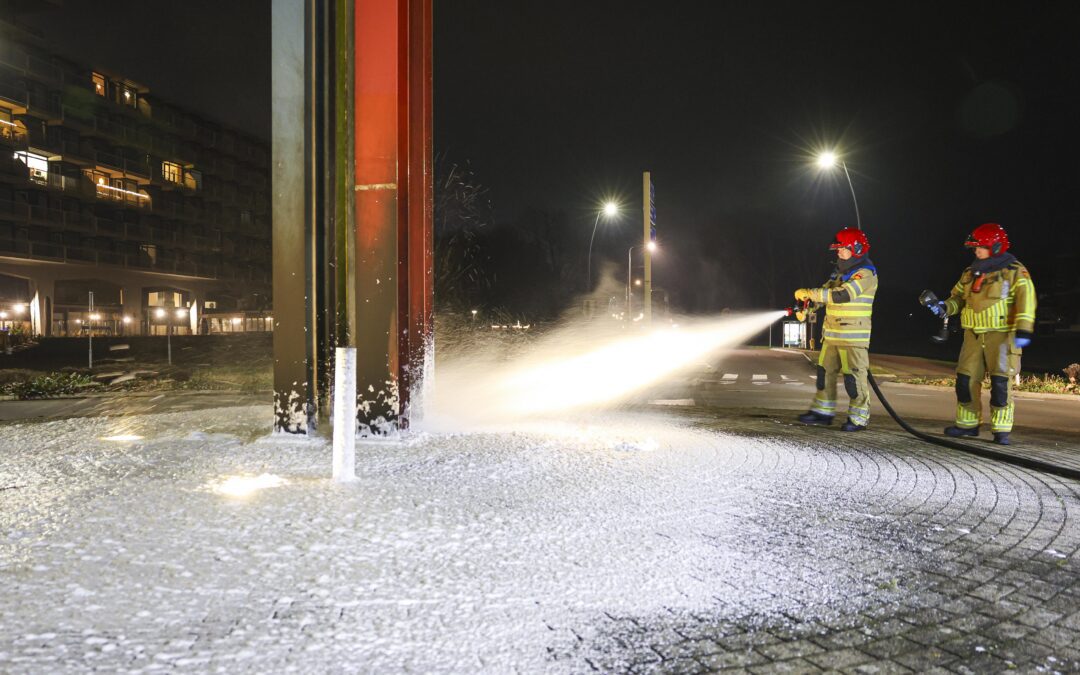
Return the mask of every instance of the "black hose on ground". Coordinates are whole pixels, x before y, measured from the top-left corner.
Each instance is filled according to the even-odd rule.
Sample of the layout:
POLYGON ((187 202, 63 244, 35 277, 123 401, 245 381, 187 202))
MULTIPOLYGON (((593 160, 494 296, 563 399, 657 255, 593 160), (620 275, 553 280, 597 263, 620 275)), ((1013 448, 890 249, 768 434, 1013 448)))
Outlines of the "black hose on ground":
POLYGON ((910 434, 915 437, 926 442, 1025 468, 1046 473, 1073 480, 1080 481, 1080 470, 1060 466, 1021 456, 1004 453, 988 448, 971 445, 952 440, 948 438, 933 436, 919 431, 912 427, 897 414, 885 397, 872 374, 868 373, 868 380, 880 402, 897 424, 910 434))

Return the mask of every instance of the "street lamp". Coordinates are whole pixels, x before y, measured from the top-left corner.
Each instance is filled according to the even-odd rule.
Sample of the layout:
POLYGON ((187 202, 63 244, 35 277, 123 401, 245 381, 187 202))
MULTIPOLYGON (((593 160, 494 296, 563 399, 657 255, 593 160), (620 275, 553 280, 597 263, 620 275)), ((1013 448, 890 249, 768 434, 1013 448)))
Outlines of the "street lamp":
POLYGON ((586 292, 591 291, 592 284, 591 271, 591 256, 595 234, 601 214, 607 218, 611 218, 617 215, 619 207, 615 202, 607 201, 597 213, 590 239, 587 261, 587 281, 586 292))
POLYGON ((650 241, 644 245, 637 245, 633 246, 628 249, 628 264, 627 273, 626 296, 626 307, 627 321, 632 321, 631 313, 632 307, 632 253, 636 250, 646 248, 651 252, 657 251, 657 245, 655 241, 650 241))
POLYGON ((819 154, 816 161, 818 167, 824 170, 828 170, 833 168, 839 163, 843 170, 851 192, 856 215, 858 229, 861 229, 861 220, 856 197, 852 181, 845 161, 839 157, 832 151, 824 151, 819 154))

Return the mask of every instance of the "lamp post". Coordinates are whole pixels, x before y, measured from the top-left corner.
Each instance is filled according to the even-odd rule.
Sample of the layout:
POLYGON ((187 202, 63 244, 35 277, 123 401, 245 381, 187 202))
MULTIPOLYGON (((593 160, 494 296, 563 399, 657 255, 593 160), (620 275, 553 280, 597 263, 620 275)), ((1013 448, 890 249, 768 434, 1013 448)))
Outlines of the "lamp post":
POLYGON ((857 221, 857 226, 861 231, 861 220, 856 197, 852 181, 845 161, 837 156, 835 152, 831 151, 825 151, 820 154, 817 159, 817 165, 823 169, 832 169, 839 163, 847 180, 852 197, 857 221))
POLYGON ((632 321, 631 310, 632 312, 632 255, 633 251, 647 247, 650 252, 655 251, 657 247, 655 241, 651 241, 644 245, 636 245, 629 248, 628 253, 627 281, 626 288, 626 314, 628 322, 632 321))
POLYGON ((592 282, 591 273, 591 255, 596 232, 599 220, 602 215, 609 218, 615 216, 618 212, 618 205, 610 201, 605 203, 602 209, 598 211, 595 219, 590 241, 587 259, 587 281, 586 292, 591 291, 592 282))

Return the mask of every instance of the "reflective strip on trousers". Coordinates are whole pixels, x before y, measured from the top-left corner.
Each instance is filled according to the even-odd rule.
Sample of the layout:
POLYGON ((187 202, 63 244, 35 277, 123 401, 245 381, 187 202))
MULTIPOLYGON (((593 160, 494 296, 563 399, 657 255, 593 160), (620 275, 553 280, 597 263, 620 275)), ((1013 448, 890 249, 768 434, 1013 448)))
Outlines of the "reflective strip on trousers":
POLYGON ((979 414, 968 409, 962 404, 957 403, 956 412, 956 426, 962 428, 968 429, 978 427, 981 421, 979 414))
POLYGON ((848 414, 852 422, 861 426, 867 426, 869 419, 869 407, 865 408, 849 407, 848 414))
POLYGON ((991 432, 1009 432, 1012 430, 1014 418, 1014 410, 1015 404, 1010 401, 1008 405, 1004 407, 991 408, 991 432))

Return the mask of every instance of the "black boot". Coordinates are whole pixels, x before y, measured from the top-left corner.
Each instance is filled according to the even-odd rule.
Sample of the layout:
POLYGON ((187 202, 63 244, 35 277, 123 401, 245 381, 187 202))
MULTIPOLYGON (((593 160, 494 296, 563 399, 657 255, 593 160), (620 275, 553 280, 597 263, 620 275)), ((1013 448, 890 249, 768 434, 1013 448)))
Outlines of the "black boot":
POLYGON ((1011 444, 1010 436, 1010 432, 993 432, 993 441, 998 444, 1007 446, 1011 444))
POLYGON ((849 432, 855 432, 864 430, 867 428, 866 425, 861 425, 854 423, 850 418, 840 427, 842 431, 849 432))
POLYGON ((979 432, 978 427, 970 428, 963 428, 955 426, 951 426, 944 429, 944 435, 952 437, 977 437, 979 432))
POLYGON ((804 424, 811 425, 831 425, 833 420, 833 416, 823 414, 813 411, 808 411, 808 412, 798 416, 797 420, 804 424))

